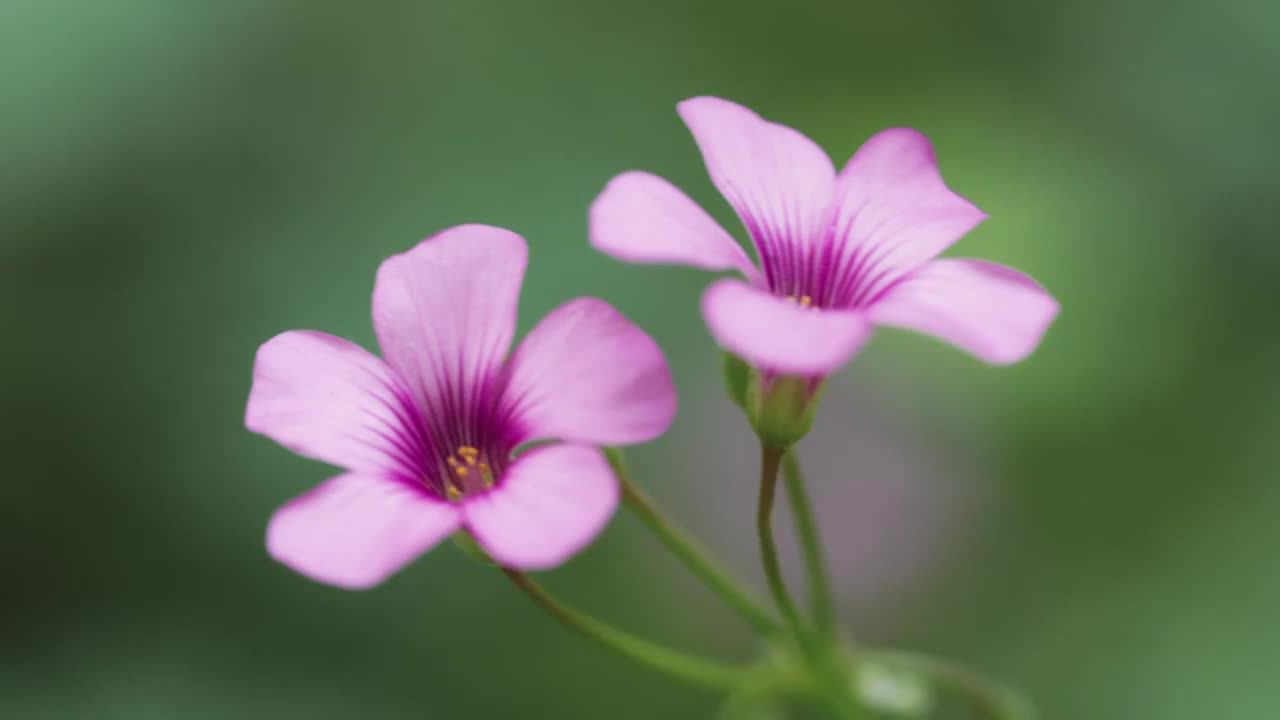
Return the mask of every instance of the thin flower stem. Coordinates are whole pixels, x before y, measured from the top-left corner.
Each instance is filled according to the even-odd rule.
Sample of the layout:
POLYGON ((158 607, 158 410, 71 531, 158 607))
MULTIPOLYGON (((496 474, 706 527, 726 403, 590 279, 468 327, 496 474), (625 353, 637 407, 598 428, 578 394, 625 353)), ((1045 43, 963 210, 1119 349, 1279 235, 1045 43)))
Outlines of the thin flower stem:
POLYGON ((961 665, 939 658, 923 654, 898 651, 877 650, 873 651, 863 651, 859 656, 865 660, 903 669, 926 676, 940 686, 966 698, 975 708, 993 720, 1034 720, 1038 717, 1033 705, 1025 695, 1015 689, 1005 686, 961 665))
POLYGON ((811 628, 805 624, 788 592, 782 575, 772 528, 772 515, 780 466, 787 451, 762 444, 762 462, 757 524, 763 564, 772 594, 819 687, 828 709, 844 720, 855 720, 862 717, 862 711, 850 694, 850 684, 842 669, 833 644, 816 639, 811 628))
POLYGON ((772 518, 779 468, 785 450, 762 446, 762 462, 757 521, 757 525, 763 565, 772 595, 788 626, 802 647, 810 649, 811 644, 808 632, 788 592, 782 575, 772 528, 772 518))
POLYGON ((714 560, 708 551, 696 540, 679 527, 664 514, 653 499, 632 481, 626 469, 621 451, 611 447, 607 452, 608 458, 622 489, 624 504, 652 530, 667 547, 691 572, 705 583, 728 605, 740 614, 760 633, 772 637, 782 632, 782 628, 771 612, 714 560))
POLYGON ((814 516, 795 448, 788 450, 783 459, 783 473, 791 509, 801 541, 809 581, 813 616, 818 632, 827 639, 834 639, 835 625, 829 580, 814 516))
POLYGON ((503 572, 540 607, 565 626, 638 663, 690 684, 721 691, 735 691, 755 681, 755 677, 749 670, 679 652, 631 635, 561 603, 531 578, 517 570, 502 567, 503 572))

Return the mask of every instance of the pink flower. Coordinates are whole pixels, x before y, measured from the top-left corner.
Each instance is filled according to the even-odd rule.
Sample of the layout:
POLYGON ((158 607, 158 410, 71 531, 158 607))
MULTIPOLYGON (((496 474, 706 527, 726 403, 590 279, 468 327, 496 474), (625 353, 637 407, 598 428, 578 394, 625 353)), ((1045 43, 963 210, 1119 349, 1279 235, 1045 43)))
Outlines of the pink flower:
POLYGON ((373 292, 373 322, 383 359, 339 338, 312 331, 286 331, 258 349, 245 426, 305 456, 342 467, 346 471, 279 508, 268 525, 267 546, 272 557, 315 580, 347 588, 366 588, 378 583, 455 531, 466 529, 496 562, 523 570, 557 566, 587 544, 605 525, 617 506, 619 489, 599 446, 643 442, 662 434, 675 416, 676 400, 667 362, 655 342, 603 301, 583 297, 566 303, 543 318, 508 359, 527 251, 522 237, 498 228, 470 224, 447 230, 382 263, 373 292), (557 440, 512 456, 517 447, 535 440, 557 440))
POLYGON ((1014 270, 979 260, 937 259, 938 255, 981 221, 986 215, 943 184, 929 140, 917 131, 899 128, 881 131, 862 146, 839 174, 820 147, 794 129, 769 122, 743 107, 721 99, 701 96, 679 103, 678 110, 698 144, 712 180, 740 217, 753 241, 762 267, 757 268, 737 243, 689 198, 661 177, 634 171, 612 179, 590 210, 590 237, 593 247, 622 260, 641 263, 672 262, 713 270, 739 270, 746 280, 722 279, 709 286, 701 301, 705 319, 718 344, 757 367, 784 374, 822 377, 846 363, 868 338, 872 323, 902 327, 937 336, 992 364, 1011 364, 1030 354, 1059 310, 1057 302, 1030 278, 1014 270))

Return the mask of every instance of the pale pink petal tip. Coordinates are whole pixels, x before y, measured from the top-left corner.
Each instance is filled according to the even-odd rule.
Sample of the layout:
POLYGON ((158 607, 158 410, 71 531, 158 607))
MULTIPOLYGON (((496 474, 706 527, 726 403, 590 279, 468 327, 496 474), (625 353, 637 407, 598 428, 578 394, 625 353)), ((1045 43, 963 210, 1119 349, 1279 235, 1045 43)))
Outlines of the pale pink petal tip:
POLYGON ((676 392, 667 362, 656 342, 607 303, 590 297, 571 300, 550 313, 530 332, 509 361, 510 380, 506 395, 511 417, 525 430, 530 438, 567 440, 597 445, 624 445, 648 441, 664 433, 674 419, 677 405, 676 392))
POLYGON ((310 331, 286 331, 263 344, 257 352, 245 419, 247 429, 261 434, 302 455, 359 472, 407 472, 396 449, 403 433, 403 414, 398 410, 408 393, 395 373, 380 359, 356 345, 325 333, 310 331))
POLYGON ((716 97, 696 97, 678 103, 677 111, 695 139, 713 183, 737 213, 753 237, 762 256, 773 251, 781 244, 811 245, 818 241, 833 197, 836 173, 830 158, 816 143, 792 128, 766 120, 743 106, 716 97))
POLYGON ((712 334, 720 345, 756 367, 784 374, 811 376, 825 376, 847 363, 869 338, 870 325, 862 313, 850 310, 831 310, 810 308, 731 279, 723 279, 712 284, 704 294, 702 302, 703 314, 712 334))
POLYGON ((700 207, 669 182, 649 173, 629 171, 611 180, 592 205, 589 212, 589 236, 592 247, 623 261, 637 263, 667 263, 691 266, 713 271, 736 270, 753 279, 757 272, 741 246, 700 207))
POLYGON ((858 251, 842 261, 850 262, 856 257, 875 256, 878 268, 888 272, 885 277, 897 278, 931 260, 987 218, 986 214, 969 201, 949 188, 940 174, 933 146, 924 134, 909 128, 891 128, 875 134, 854 154, 840 174, 837 184, 833 226, 839 228, 846 249, 858 251))
POLYGON ((991 364, 1008 365, 1026 358, 1037 346, 1059 312, 1059 303, 1029 276, 1010 268, 981 260, 944 259, 929 263, 903 280, 871 307, 871 317, 875 323, 901 327, 932 335, 963 349, 991 364))
POLYGON ((500 486, 486 494, 467 501, 464 505, 467 527, 490 556, 504 566, 526 570, 544 570, 560 565, 589 544, 609 521, 619 501, 619 486, 602 452, 595 448, 580 445, 562 444, 536 448, 519 457, 507 471, 500 486))
POLYGON ((378 584, 460 527, 459 508, 429 498, 423 493, 390 479, 352 474, 335 477, 279 508, 269 522, 266 540, 268 552, 272 557, 301 574, 319 582, 351 590, 366 589, 378 584))
POLYGON ((425 240, 408 251, 384 260, 377 272, 372 301, 373 325, 385 360, 409 386, 420 406, 455 391, 468 397, 493 376, 508 352, 515 332, 519 294, 527 260, 527 246, 522 237, 508 230, 485 225, 470 224, 449 228, 425 240))

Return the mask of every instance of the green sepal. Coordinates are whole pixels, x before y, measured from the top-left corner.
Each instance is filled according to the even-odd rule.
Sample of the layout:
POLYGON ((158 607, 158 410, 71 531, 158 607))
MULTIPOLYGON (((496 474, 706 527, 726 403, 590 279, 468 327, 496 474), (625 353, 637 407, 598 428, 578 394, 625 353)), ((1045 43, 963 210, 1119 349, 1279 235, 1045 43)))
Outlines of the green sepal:
POLYGON ((737 356, 726 351, 722 351, 722 371, 726 390, 732 402, 745 411, 748 406, 748 389, 755 372, 747 363, 737 356))
POLYGON ((795 376, 775 376, 766 380, 763 373, 733 353, 722 351, 722 373, 725 389, 731 401, 745 412, 749 422, 765 445, 773 448, 786 449, 803 437, 812 426, 821 397, 824 381, 795 376))
POLYGON ((759 372, 753 371, 751 381, 748 385, 746 408, 749 420, 763 443, 768 447, 786 449, 806 435, 812 427, 824 387, 823 382, 795 376, 778 376, 766 382, 762 381, 759 372))

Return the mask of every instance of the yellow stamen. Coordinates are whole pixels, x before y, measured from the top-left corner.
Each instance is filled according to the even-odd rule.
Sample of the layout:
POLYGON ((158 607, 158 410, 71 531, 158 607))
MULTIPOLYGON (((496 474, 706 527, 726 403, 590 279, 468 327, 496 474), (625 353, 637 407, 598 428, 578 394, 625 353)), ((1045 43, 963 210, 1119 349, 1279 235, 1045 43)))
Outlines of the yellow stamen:
POLYGON ((471 446, 462 446, 457 449, 457 454, 464 457, 475 457, 479 455, 479 450, 471 446))
POLYGON ((803 295, 799 300, 799 304, 805 307, 812 305, 812 298, 807 295, 803 295))
POLYGON ((460 477, 465 477, 468 475, 469 471, 467 467, 462 467, 458 466, 460 467, 455 467, 455 473, 460 477))
POLYGON ((447 495, 450 500, 456 500, 462 498, 462 492, 456 487, 450 484, 447 488, 447 495))

